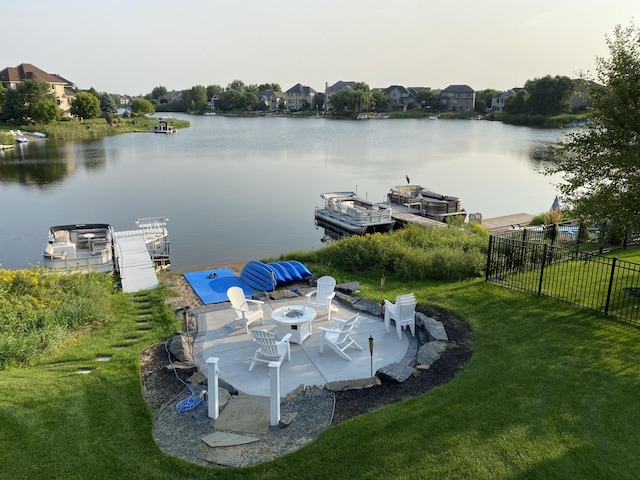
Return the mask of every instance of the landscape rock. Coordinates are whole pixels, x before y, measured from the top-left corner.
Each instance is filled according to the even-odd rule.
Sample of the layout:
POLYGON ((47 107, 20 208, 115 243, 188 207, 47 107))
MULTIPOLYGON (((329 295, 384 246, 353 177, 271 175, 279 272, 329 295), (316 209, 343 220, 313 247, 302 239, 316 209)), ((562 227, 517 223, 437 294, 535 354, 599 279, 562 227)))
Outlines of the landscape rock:
POLYGON ((380 385, 381 382, 379 377, 375 376, 361 379, 338 381, 328 382, 325 386, 326 390, 337 392, 336 391, 352 390, 369 388, 375 386, 380 385))
POLYGON ((416 324, 424 329, 428 334, 430 342, 435 341, 439 341, 448 342, 448 337, 444 326, 441 322, 427 316, 419 312, 416 315, 416 324))
POLYGON ((408 366, 399 363, 395 362, 379 369, 375 374, 383 380, 395 383, 402 383, 408 379, 414 373, 414 369, 408 366))
POLYGON ((347 283, 337 284, 334 291, 350 295, 357 294, 360 290, 359 282, 349 282, 347 283))
POLYGON ((185 361, 183 362, 175 362, 171 364, 167 365, 167 370, 170 371, 176 370, 186 372, 198 372, 198 365, 192 362, 185 361))
POLYGON ((382 311, 380 305, 376 302, 371 300, 358 297, 355 297, 338 292, 336 292, 336 298, 342 303, 346 305, 355 310, 369 313, 376 316, 381 316, 382 311))
POLYGON ((418 350, 416 358, 416 363, 425 366, 429 366, 438 359, 447 348, 447 343, 440 341, 432 341, 434 342, 429 342, 421 346, 418 350))
POLYGON ((188 337, 178 332, 172 339, 169 345, 169 351, 181 362, 189 362, 193 363, 192 349, 191 344, 188 337))

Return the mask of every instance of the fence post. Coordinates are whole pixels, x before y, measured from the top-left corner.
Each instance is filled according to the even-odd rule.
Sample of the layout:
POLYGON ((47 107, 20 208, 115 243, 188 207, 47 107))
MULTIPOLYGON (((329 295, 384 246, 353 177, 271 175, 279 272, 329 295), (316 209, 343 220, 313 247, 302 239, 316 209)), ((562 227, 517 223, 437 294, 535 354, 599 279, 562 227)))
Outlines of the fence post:
POLYGON ((611 294, 612 290, 617 258, 616 260, 615 256, 612 260, 611 271, 608 289, 606 302, 604 314, 607 315, 609 310, 611 294))
POLYGON ((489 240, 486 268, 485 275, 485 280, 487 283, 490 279, 490 270, 492 255, 492 251, 494 240, 494 239, 493 235, 490 235, 489 240))
POLYGON ((209 357, 206 361, 208 373, 207 375, 208 385, 207 384, 208 392, 208 415, 210 418, 217 419, 219 415, 218 377, 219 372, 218 367, 219 358, 215 357, 209 357))
POLYGON ((270 425, 273 426, 278 425, 280 418, 280 369, 281 362, 269 362, 268 364, 270 380, 270 425))
POLYGON ((540 272, 539 286, 538 289, 538 295, 541 295, 543 281, 544 269, 546 261, 547 255, 547 251, 549 246, 546 242, 543 245, 543 255, 540 272))

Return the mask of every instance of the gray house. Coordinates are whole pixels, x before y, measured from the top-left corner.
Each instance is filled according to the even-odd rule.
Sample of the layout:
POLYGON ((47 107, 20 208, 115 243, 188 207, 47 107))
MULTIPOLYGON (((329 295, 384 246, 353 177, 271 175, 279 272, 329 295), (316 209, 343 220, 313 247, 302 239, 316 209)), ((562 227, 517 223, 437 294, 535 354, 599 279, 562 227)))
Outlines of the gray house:
POLYGON ((317 92, 312 88, 308 86, 304 86, 299 83, 286 91, 286 103, 288 111, 300 111, 311 107, 315 96, 317 92))
POLYGON ((450 85, 441 92, 439 100, 441 110, 448 112, 473 112, 475 105, 475 92, 469 85, 450 85))

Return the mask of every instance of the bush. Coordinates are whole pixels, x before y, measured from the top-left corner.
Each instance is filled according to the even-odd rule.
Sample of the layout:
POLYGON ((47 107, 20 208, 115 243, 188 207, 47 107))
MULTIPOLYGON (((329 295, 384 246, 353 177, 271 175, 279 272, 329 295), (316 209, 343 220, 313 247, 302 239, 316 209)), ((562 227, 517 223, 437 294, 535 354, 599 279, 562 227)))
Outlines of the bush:
MULTIPOLYGON (((388 275, 401 280, 460 280, 478 277, 484 274, 488 241, 488 232, 480 226, 472 225, 461 228, 426 228, 410 225, 403 230, 383 234, 379 233, 362 236, 355 236, 339 240, 313 253, 314 262, 320 262, 323 270, 330 271, 334 268, 349 272, 354 275, 388 275)), ((298 254, 296 258, 305 262, 305 254, 298 254)))
POLYGON ((22 365, 31 363, 56 346, 69 334, 81 328, 92 327, 106 322, 105 313, 109 311, 108 307, 109 295, 113 287, 112 277, 97 273, 70 275, 55 274, 36 267, 28 270, 0 270, 0 369, 8 365, 22 365))

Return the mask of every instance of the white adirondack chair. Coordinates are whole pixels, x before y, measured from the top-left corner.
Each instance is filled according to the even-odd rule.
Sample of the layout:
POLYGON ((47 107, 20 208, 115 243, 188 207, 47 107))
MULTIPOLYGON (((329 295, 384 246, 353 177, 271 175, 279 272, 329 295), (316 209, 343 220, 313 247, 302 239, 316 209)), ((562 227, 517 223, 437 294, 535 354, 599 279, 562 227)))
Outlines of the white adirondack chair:
POLYGON ((240 287, 235 286, 229 288, 227 291, 227 295, 232 306, 236 313, 236 319, 225 326, 232 328, 238 325, 244 325, 245 333, 249 334, 249 324, 260 319, 264 325, 264 316, 262 306, 264 302, 246 298, 244 292, 240 287))
POLYGON ((401 339, 402 329, 404 327, 409 327, 411 331, 412 336, 415 336, 415 316, 416 302, 414 294, 410 293, 411 294, 397 295, 395 304, 385 299, 384 301, 385 307, 384 323, 387 333, 389 333, 391 320, 395 320, 396 329, 399 339, 401 339))
POLYGON ((316 290, 306 294, 309 305, 328 311, 327 312, 329 322, 331 319, 331 312, 338 310, 332 303, 335 293, 336 280, 332 277, 328 276, 324 276, 318 279, 316 290))
POLYGON ((253 339, 259 346, 254 355, 248 371, 251 371, 257 362, 269 363, 275 361, 282 362, 286 354, 288 362, 290 359, 290 333, 286 334, 281 340, 277 340, 275 333, 265 330, 252 330, 253 339))
POLYGON ((351 357, 345 353, 346 349, 351 346, 360 350, 364 349, 351 337, 350 333, 359 318, 359 314, 357 314, 348 320, 345 320, 337 318, 334 319, 335 324, 333 328, 323 327, 318 328, 323 334, 318 352, 324 353, 324 346, 326 345, 333 349, 340 356, 345 359, 350 361, 351 357))

